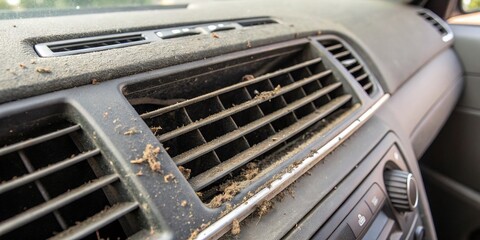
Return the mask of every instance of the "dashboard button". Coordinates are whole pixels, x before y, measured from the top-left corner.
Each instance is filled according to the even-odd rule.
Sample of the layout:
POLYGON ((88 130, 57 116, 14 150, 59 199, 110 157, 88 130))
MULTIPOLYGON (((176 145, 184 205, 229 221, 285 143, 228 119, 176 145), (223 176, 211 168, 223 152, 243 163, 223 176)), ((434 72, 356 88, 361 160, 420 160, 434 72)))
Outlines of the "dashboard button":
POLYGON ((368 206, 372 213, 374 213, 381 207, 383 202, 385 198, 385 195, 377 184, 374 184, 368 191, 363 200, 367 203, 368 206))
POLYGON ((358 237, 363 230, 364 229, 368 226, 372 219, 372 214, 368 207, 364 201, 360 201, 350 213, 347 217, 346 221, 350 227, 356 237, 358 237))

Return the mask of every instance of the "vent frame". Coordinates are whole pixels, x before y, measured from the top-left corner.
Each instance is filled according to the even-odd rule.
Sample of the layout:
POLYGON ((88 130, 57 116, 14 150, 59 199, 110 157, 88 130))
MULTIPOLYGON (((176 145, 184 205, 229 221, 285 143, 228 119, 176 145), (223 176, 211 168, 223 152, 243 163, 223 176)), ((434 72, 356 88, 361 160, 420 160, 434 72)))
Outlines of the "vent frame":
POLYGON ((454 35, 452 30, 448 24, 442 19, 437 15, 430 10, 428 9, 419 9, 417 13, 422 19, 426 21, 431 25, 439 32, 442 37, 442 41, 446 43, 451 41, 454 39, 454 35), (431 20, 427 19, 431 17, 431 20))
MULTIPOLYGON (((146 81, 123 85, 122 90, 126 96, 126 98, 131 100, 130 96, 144 96, 143 91, 150 92, 157 92, 154 90, 148 90, 148 87, 144 88, 138 86, 143 86, 143 87, 147 86, 154 87, 154 85, 160 85, 159 80, 154 80, 152 84, 151 81, 146 81)), ((260 183, 264 183, 274 175, 278 173, 284 169, 284 168, 298 159, 292 158, 287 161, 283 163, 280 163, 281 167, 276 168, 269 173, 263 176, 259 181, 244 189, 244 191, 235 198, 234 202, 238 202, 242 198, 244 197, 246 192, 251 191, 255 191, 256 188, 260 187, 260 183)), ((338 81, 342 83, 346 89, 349 89, 348 94, 352 95, 352 99, 348 101, 353 101, 357 103, 360 101, 356 93, 349 88, 349 82, 345 80, 343 76, 339 71, 332 69, 332 73, 338 81)), ((309 40, 308 47, 312 48, 311 52, 315 52, 315 54, 320 54, 319 50, 309 40)), ((322 58, 326 65, 332 66, 331 59, 322 58)), ((164 79, 169 79, 168 75, 161 77, 163 83, 171 82, 164 79)), ((254 54, 258 53, 259 50, 253 49, 251 50, 246 50, 254 54)), ((269 51, 276 48, 269 46, 265 48, 269 51)), ((173 77, 176 81, 180 81, 183 78, 179 77, 173 77)), ((284 44, 279 46, 286 47, 284 44)), ((296 43, 299 44, 305 44, 303 43, 296 43)))
MULTIPOLYGON (((59 99, 46 103, 35 103, 28 106, 18 106, 12 110, 7 107, 6 111, 0 111, 0 120, 2 124, 0 128, 1 137, 0 158, 19 153, 19 157, 27 169, 13 178, 7 179, 2 178, 0 182, 0 196, 6 198, 21 188, 32 186, 34 190, 30 190, 42 195, 43 199, 26 209, 0 221, 0 234, 11 234, 48 216, 50 220, 56 219, 61 233, 49 236, 55 239, 64 236, 80 238, 87 236, 115 222, 122 230, 126 237, 140 235, 145 231, 150 231, 149 220, 141 210, 140 203, 132 196, 127 187, 123 182, 122 177, 108 162, 106 153, 95 142, 96 136, 92 136, 77 110, 72 106, 59 99), (52 162, 42 164, 39 160, 46 159, 58 154, 54 154, 44 158, 39 158, 39 150, 45 146, 58 146, 60 139, 63 143, 62 148, 66 154, 65 146, 76 150, 75 155, 59 158, 52 162), (76 185, 71 185, 71 179, 64 180, 65 184, 53 184, 52 180, 57 183, 59 177, 74 169, 79 172, 79 164, 90 173, 81 171, 82 175, 91 175, 83 180, 74 181, 76 185), (72 216, 65 214, 73 212, 77 205, 85 207, 85 203, 93 210, 85 211, 95 215, 84 215, 89 218, 76 219, 73 224, 72 216), (101 196, 106 205, 93 207, 89 201, 101 196), (25 133, 33 128, 44 130, 19 137, 19 133, 25 133), (101 221, 94 223, 88 220, 94 216, 101 221), (71 187, 61 189, 63 185, 71 187)), ((43 222, 42 226, 50 226, 54 222, 43 222)), ((52 153, 56 152, 49 149, 41 151, 52 153)))
MULTIPOLYGON (((357 85, 361 86, 353 91, 359 92, 359 91, 367 95, 369 98, 374 99, 384 93, 375 74, 371 70, 371 65, 367 64, 363 57, 359 55, 354 47, 346 40, 347 38, 343 36, 339 36, 336 34, 330 34, 326 35, 313 38, 321 47, 323 52, 328 55, 332 57, 342 71, 344 75, 347 75, 347 78, 350 78, 353 85, 357 85), (351 56, 355 60, 357 65, 350 69, 338 59, 344 56, 336 57, 336 54, 333 54, 332 51, 328 49, 322 41, 333 41, 337 42, 343 46, 339 47, 346 49, 347 53, 345 56, 351 56), (360 76, 354 76, 356 75, 353 71, 361 73, 360 76), (365 77, 364 79, 358 80, 359 77, 365 77)), ((339 54, 345 54, 343 53, 336 53, 339 54)))

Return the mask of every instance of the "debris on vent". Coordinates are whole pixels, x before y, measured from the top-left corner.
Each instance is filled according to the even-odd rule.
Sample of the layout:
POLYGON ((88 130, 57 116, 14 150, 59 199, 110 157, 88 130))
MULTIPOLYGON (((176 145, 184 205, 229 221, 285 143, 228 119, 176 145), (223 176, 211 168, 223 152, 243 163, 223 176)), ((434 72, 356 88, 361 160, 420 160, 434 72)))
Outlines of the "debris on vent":
POLYGON ((242 81, 249 81, 253 79, 255 79, 255 77, 253 75, 249 74, 247 75, 246 75, 242 77, 242 81))
POLYGON ((175 177, 172 173, 170 173, 164 176, 164 182, 167 183, 168 183, 176 178, 175 177))
POLYGON ((190 177, 191 173, 191 169, 186 168, 182 166, 179 166, 178 168, 179 170, 185 178, 186 179, 188 180, 190 177))
POLYGON ((241 229, 240 228, 240 224, 238 220, 236 219, 234 219, 232 223, 232 227, 231 232, 232 235, 236 235, 240 234, 241 229))
POLYGON ((146 162, 148 163, 151 170, 154 171, 159 172, 161 169, 161 165, 157 158, 157 157, 160 152, 160 148, 158 147, 154 148, 152 144, 147 144, 142 157, 134 160, 129 161, 134 164, 140 164, 146 162))

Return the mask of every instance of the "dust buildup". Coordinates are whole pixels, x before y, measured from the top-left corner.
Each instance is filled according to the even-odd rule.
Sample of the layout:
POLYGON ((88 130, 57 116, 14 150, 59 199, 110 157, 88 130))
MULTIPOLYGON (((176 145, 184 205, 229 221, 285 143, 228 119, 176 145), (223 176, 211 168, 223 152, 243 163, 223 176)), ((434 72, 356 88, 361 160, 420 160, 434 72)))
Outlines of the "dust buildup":
POLYGON ((161 165, 158 161, 157 157, 160 152, 160 148, 158 147, 154 148, 152 144, 147 144, 142 157, 131 161, 131 163, 136 164, 140 164, 146 162, 148 163, 151 170, 154 171, 159 172, 161 169, 161 165))
POLYGON ((265 200, 257 209, 257 213, 259 217, 265 216, 273 207, 273 202, 269 200, 265 200))
POLYGON ((185 178, 186 179, 188 180, 190 178, 191 174, 191 169, 186 168, 182 166, 179 166, 178 168, 179 170, 185 178))
POLYGON ((211 223, 212 222, 207 222, 209 223, 203 224, 198 228, 191 232, 191 234, 189 238, 187 239, 189 240, 193 240, 197 238, 199 233, 207 228, 211 223))
POLYGON ((282 86, 278 85, 273 90, 269 91, 265 91, 258 94, 255 98, 259 98, 264 100, 269 99, 273 97, 278 94, 278 93, 281 89, 281 87, 282 86))
POLYGON ((253 162, 251 162, 247 164, 245 169, 243 170, 241 175, 244 179, 245 180, 251 180, 257 176, 260 170, 257 164, 253 162))
POLYGON ((232 235, 236 235, 240 234, 241 229, 240 228, 240 224, 238 220, 236 219, 234 219, 232 223, 232 227, 231 232, 232 235))
POLYGON ((238 182, 228 182, 226 183, 221 185, 220 188, 221 194, 215 196, 210 202, 210 203, 206 205, 212 208, 216 208, 220 206, 224 203, 230 201, 239 193, 242 188, 241 184, 238 182))

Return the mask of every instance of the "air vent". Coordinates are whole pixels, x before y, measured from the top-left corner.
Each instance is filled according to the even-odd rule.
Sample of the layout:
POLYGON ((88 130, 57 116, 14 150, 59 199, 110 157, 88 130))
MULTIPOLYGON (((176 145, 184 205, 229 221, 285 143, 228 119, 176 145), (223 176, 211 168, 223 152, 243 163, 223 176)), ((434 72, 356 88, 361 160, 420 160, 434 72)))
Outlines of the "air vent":
POLYGON ((0 143, 0 172, 0 238, 5 239, 76 239, 81 238, 102 239, 124 239, 140 231, 141 227, 139 206, 137 202, 126 199, 123 187, 118 175, 104 166, 106 162, 99 148, 92 145, 78 124, 71 123, 58 116, 43 117, 34 121, 26 121, 27 117, 23 114, 15 119, 2 119, 0 143), (4 131, 9 123, 18 122, 8 127, 9 131, 4 131))
MULTIPOLYGON (((344 92, 343 86, 308 45, 297 45, 260 54, 250 55, 220 64, 190 71, 182 74, 185 77, 173 76, 162 80, 171 82, 155 86, 133 85, 124 90, 127 97, 155 133, 177 166, 184 171, 191 172, 188 180, 193 188, 208 206, 215 208, 231 197, 214 197, 234 186, 244 186, 247 180, 251 180, 269 167, 273 160, 268 158, 305 137, 306 130, 319 129, 352 107, 352 96, 344 92), (243 180, 242 184, 234 185, 243 180)), ((232 192, 237 193, 238 189, 232 192)))
POLYGON ((453 39, 453 33, 448 26, 448 24, 446 23, 440 18, 432 12, 428 10, 424 9, 418 12, 418 14, 423 18, 429 22, 432 26, 434 26, 441 35, 444 42, 447 42, 453 39))
POLYGON ((354 54, 349 46, 342 42, 338 40, 334 39, 327 39, 323 40, 320 40, 320 42, 346 69, 353 77, 363 88, 367 94, 371 95, 374 90, 374 86, 372 80, 363 65, 359 60, 354 54))
POLYGON ((278 22, 270 18, 259 18, 257 19, 253 19, 239 20, 238 22, 241 26, 246 27, 261 25, 274 24, 278 23, 278 22))
POLYGON ((53 42, 35 45, 35 49, 39 55, 44 57, 51 56, 59 56, 76 54, 97 51, 142 44, 149 42, 147 38, 141 34, 119 34, 115 35, 103 36, 69 40, 53 42))

